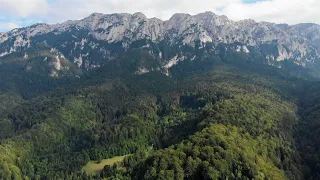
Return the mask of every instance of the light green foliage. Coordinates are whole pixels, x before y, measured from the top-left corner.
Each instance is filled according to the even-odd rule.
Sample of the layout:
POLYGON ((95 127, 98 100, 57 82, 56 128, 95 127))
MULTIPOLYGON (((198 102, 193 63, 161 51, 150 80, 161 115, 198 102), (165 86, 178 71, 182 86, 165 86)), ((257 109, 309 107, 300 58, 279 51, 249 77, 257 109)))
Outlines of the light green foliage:
POLYGON ((95 175, 99 174, 102 171, 105 166, 113 166, 115 164, 123 162, 124 158, 128 156, 128 155, 124 156, 119 156, 107 159, 104 159, 100 161, 102 162, 94 161, 89 161, 87 165, 83 167, 83 169, 86 173, 86 174, 90 175, 95 174, 95 175))

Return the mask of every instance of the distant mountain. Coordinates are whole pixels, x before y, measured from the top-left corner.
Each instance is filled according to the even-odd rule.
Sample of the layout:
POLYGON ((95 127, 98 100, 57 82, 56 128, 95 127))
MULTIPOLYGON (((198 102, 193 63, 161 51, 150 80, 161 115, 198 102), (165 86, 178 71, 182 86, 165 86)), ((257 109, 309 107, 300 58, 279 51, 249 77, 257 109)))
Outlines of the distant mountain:
POLYGON ((39 24, 0 34, 0 180, 96 179, 150 180, 163 179, 169 180, 226 179, 266 179, 287 180, 320 179, 320 124, 320 82, 320 26, 315 24, 299 24, 293 26, 248 20, 236 22, 224 16, 218 16, 209 11, 193 16, 186 14, 176 14, 167 21, 146 18, 142 13, 105 15, 96 13, 82 20, 53 25, 39 24))
POLYGON ((188 60, 196 60, 201 58, 196 52, 203 50, 202 54, 206 55, 223 57, 228 53, 242 53, 250 59, 278 67, 282 67, 285 60, 306 68, 310 68, 318 72, 320 68, 320 26, 316 24, 300 24, 291 26, 284 24, 277 24, 265 22, 256 22, 252 20, 233 21, 225 16, 218 16, 211 12, 206 12, 192 16, 188 14, 174 14, 169 20, 165 21, 155 18, 148 19, 143 13, 127 14, 103 14, 95 13, 81 20, 65 22, 61 24, 50 25, 46 24, 36 24, 25 28, 15 29, 6 33, 0 33, 0 64, 11 61, 13 56, 23 62, 39 54, 33 54, 32 48, 46 47, 48 53, 40 54, 43 59, 52 57, 48 64, 52 67, 48 74, 52 76, 59 76, 61 72, 70 69, 73 63, 80 70, 87 70, 101 67, 109 61, 124 55, 134 49, 142 49, 153 57, 156 63, 151 63, 141 62, 134 65, 135 72, 139 74, 158 70, 168 75, 170 74, 169 69, 181 61, 188 60), (73 62, 67 66, 66 61, 73 62))

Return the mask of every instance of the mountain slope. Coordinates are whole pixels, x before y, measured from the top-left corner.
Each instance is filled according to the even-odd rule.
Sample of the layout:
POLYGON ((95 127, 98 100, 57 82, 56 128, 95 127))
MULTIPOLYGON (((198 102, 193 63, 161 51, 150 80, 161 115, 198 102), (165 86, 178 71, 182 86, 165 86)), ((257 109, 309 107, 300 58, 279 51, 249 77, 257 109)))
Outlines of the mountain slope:
POLYGON ((176 14, 167 21, 146 18, 142 13, 105 15, 96 13, 82 20, 53 25, 40 24, 0 34, 0 155, 0 179, 208 179, 319 179, 318 160, 320 156, 315 137, 318 133, 318 78, 318 24, 303 24, 292 26, 247 20, 236 22, 224 16, 218 16, 208 11, 198 15, 176 14), (100 174, 92 175, 84 173, 83 168, 88 162, 126 155, 124 161, 113 166, 106 166, 100 174))
MULTIPOLYGON (((319 25, 311 24, 306 25, 302 24, 293 26, 263 22, 258 23, 252 20, 233 21, 224 16, 218 16, 211 12, 206 12, 192 16, 187 14, 175 14, 169 20, 165 21, 155 18, 149 19, 141 13, 129 14, 113 14, 107 15, 95 13, 84 19, 75 21, 68 21, 64 23, 55 25, 39 24, 24 28, 16 29, 9 32, 0 34, 0 63, 2 58, 16 52, 21 52, 22 56, 28 57, 27 49, 41 43, 46 43, 51 47, 58 50, 67 59, 75 64, 81 69, 90 69, 99 67, 105 64, 106 61, 114 59, 128 50, 135 48, 141 48, 148 49, 149 53, 162 61, 161 67, 168 67, 168 64, 177 56, 180 61, 186 59, 192 59, 196 58, 196 54, 190 54, 190 57, 179 57, 178 51, 174 54, 169 55, 162 49, 158 47, 154 47, 152 44, 158 45, 165 44, 172 48, 183 48, 193 47, 202 48, 209 45, 211 50, 218 54, 222 51, 218 47, 222 45, 227 45, 225 50, 229 49, 235 52, 243 52, 255 57, 259 53, 259 58, 263 63, 280 67, 279 61, 289 60, 301 66, 318 69, 319 49, 319 39, 317 35, 319 32, 319 25)), ((144 69, 144 67, 138 67, 137 69, 144 69)))
POLYGON ((192 62, 190 66, 183 63, 177 65, 177 69, 172 69, 172 78, 157 71, 140 75, 127 74, 122 76, 110 74, 108 70, 102 71, 105 67, 92 71, 91 78, 83 78, 80 84, 64 87, 19 104, 3 114, 0 122, 11 128, 11 132, 2 137, 0 151, 7 155, 1 157, 0 164, 2 168, 0 175, 1 179, 12 178, 26 178, 59 179, 67 177, 76 179, 112 177, 147 179, 194 177, 211 178, 259 178, 302 179, 304 165, 296 149, 293 137, 294 126, 297 122, 295 95, 300 92, 296 89, 304 81, 276 68, 246 61, 226 62, 219 60, 206 59, 192 62), (127 172, 118 167, 111 171, 103 171, 102 176, 87 176, 80 169, 90 160, 96 160, 138 152, 148 152, 153 147, 148 158, 135 161, 125 160, 127 172), (156 159, 177 158, 175 154, 179 154, 177 161, 157 165, 156 159), (187 170, 184 163, 194 162, 195 170, 187 170), (201 149, 198 144, 191 145, 192 141, 203 142, 201 149), (213 156, 210 152, 217 152, 213 156), (242 146, 237 146, 240 141, 242 146), (194 149, 199 148, 199 152, 194 149))

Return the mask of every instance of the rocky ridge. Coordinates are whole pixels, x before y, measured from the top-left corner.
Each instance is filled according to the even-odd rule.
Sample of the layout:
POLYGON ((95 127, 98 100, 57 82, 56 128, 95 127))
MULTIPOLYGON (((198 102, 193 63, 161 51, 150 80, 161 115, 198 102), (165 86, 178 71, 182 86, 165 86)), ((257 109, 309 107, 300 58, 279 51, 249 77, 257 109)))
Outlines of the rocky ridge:
MULTIPOLYGON (((238 52, 250 53, 250 46, 262 51, 269 64, 274 64, 273 62, 288 60, 292 60, 297 64, 304 66, 307 64, 315 64, 320 56, 320 26, 315 24, 300 24, 291 26, 284 24, 277 24, 265 22, 258 22, 251 20, 234 21, 223 15, 219 16, 211 12, 205 12, 193 16, 186 14, 174 14, 169 20, 165 21, 155 18, 148 18, 142 13, 129 14, 125 13, 119 14, 105 14, 95 13, 81 20, 69 21, 59 24, 50 25, 46 24, 38 24, 24 28, 15 29, 6 33, 0 33, 0 58, 15 52, 26 50, 36 43, 47 42, 45 38, 40 39, 36 37, 53 36, 61 38, 65 34, 71 35, 73 39, 60 40, 58 45, 56 42, 53 48, 57 48, 62 52, 72 43, 74 50, 68 50, 68 54, 63 54, 80 67, 86 64, 83 57, 90 56, 88 52, 76 55, 73 54, 78 46, 82 51, 87 44, 93 49, 99 49, 99 56, 102 58, 111 57, 110 49, 102 47, 101 42, 109 44, 120 44, 124 49, 128 49, 133 42, 146 39, 156 43, 163 41, 169 42, 170 45, 180 44, 183 46, 195 47, 196 42, 200 42, 204 46, 208 43, 214 44, 213 48, 219 44, 228 44, 241 43, 233 49, 238 52), (265 45, 274 48, 273 52, 266 51, 262 50, 265 45), (87 38, 92 36, 91 41, 87 38)), ((175 55, 170 58, 166 59, 170 64, 170 59, 175 58, 175 55)), ((160 50, 158 58, 163 58, 160 50)), ((101 65, 92 63, 95 67, 101 65)))

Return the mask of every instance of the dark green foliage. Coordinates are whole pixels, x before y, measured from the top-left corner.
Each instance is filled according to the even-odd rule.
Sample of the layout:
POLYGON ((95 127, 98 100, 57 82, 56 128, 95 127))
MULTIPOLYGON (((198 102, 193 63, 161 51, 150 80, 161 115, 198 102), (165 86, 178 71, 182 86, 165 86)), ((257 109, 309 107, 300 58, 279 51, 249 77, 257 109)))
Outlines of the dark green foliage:
POLYGON ((320 179, 320 163, 319 165, 320 159, 320 152, 319 143, 320 145, 319 137, 320 127, 319 120, 320 116, 319 109, 320 101, 319 87, 320 89, 319 83, 310 83, 308 87, 301 96, 301 106, 300 111, 301 121, 299 125, 299 128, 296 134, 297 143, 302 157, 305 161, 308 168, 304 170, 306 171, 306 179, 320 179))

